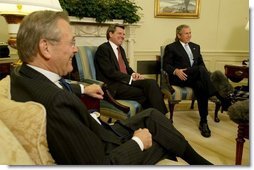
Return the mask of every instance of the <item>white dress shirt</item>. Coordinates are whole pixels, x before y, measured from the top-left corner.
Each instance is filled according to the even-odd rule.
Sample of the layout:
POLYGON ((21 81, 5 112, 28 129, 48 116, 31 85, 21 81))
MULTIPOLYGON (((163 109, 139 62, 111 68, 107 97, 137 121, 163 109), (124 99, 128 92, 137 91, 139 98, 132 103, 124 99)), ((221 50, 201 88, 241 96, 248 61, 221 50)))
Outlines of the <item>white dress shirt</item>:
MULTIPOLYGON (((112 42, 110 40, 109 42, 114 52, 117 59, 118 61, 118 49, 117 51, 118 46, 112 42)), ((131 85, 132 81, 132 76, 130 76, 130 80, 128 84, 131 85)))

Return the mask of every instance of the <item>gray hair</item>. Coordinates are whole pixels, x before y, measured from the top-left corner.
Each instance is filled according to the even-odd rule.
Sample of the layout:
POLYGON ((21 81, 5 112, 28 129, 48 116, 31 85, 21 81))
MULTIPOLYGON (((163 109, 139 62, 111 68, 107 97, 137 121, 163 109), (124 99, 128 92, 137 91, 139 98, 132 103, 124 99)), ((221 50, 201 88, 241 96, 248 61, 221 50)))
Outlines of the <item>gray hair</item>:
POLYGON ((184 28, 190 28, 190 26, 183 24, 181 25, 179 25, 176 29, 176 34, 175 41, 179 41, 178 34, 181 34, 181 32, 183 29, 184 28))
POLYGON ((38 53, 39 45, 40 40, 43 38, 57 41, 61 39, 60 30, 57 26, 57 22, 59 19, 63 19, 69 22, 68 14, 65 12, 59 12, 46 10, 44 11, 36 11, 28 15, 22 20, 17 36, 17 48, 19 57, 21 61, 26 62, 33 61, 33 57, 38 53))

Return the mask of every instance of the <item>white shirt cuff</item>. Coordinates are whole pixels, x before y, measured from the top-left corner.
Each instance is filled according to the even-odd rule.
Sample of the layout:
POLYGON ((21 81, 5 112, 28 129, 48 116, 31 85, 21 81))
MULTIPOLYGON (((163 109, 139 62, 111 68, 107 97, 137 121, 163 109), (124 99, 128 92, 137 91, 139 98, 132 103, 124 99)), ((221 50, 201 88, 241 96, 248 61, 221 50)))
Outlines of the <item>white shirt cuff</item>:
POLYGON ((142 152, 144 150, 144 146, 142 141, 140 140, 141 139, 135 136, 133 136, 132 139, 133 140, 138 144, 142 152))
POLYGON ((176 69, 173 71, 173 75, 176 75, 176 69))
POLYGON ((100 113, 98 112, 93 112, 89 114, 100 124, 101 125, 102 125, 100 121, 99 122, 100 113))
POLYGON ((84 94, 85 90, 84 89, 84 85, 83 84, 79 84, 81 89, 81 94, 84 94))
POLYGON ((131 85, 132 81, 132 75, 129 82, 129 85, 131 85))

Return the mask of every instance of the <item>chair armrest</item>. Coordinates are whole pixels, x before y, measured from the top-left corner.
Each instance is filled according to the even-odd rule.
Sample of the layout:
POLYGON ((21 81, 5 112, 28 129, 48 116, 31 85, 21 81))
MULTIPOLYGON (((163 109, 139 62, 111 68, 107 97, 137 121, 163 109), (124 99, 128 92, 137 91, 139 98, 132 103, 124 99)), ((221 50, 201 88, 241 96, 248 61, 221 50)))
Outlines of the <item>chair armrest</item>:
POLYGON ((174 94, 175 90, 171 85, 169 81, 168 75, 167 72, 162 69, 161 70, 161 89, 164 94, 167 94, 168 92, 171 93, 167 95, 174 94))
POLYGON ((97 84, 101 86, 102 88, 102 85, 105 83, 103 82, 98 80, 92 79, 85 79, 82 81, 78 81, 67 79, 66 79, 69 83, 76 84, 86 84, 90 85, 93 84, 97 84))
MULTIPOLYGON (((128 113, 130 111, 130 107, 124 105, 120 103, 116 100, 113 97, 108 89, 106 84, 104 82, 93 79, 86 79, 82 82, 72 81, 72 83, 80 83, 93 84, 97 84, 101 86, 103 91, 104 91, 104 100, 108 101, 110 103, 118 109, 126 113, 128 113)), ((89 107, 93 100, 95 103, 95 99, 91 99, 93 98, 86 95, 82 95, 81 98, 81 99, 85 105, 89 105, 89 107)), ((95 105, 97 106, 96 103, 95 105)))
POLYGON ((104 82, 98 80, 92 79, 84 79, 84 81, 82 82, 89 84, 97 84, 101 86, 102 87, 104 83, 104 82))
POLYGON ((104 92, 105 97, 104 95, 106 101, 107 101, 117 108, 118 109, 126 113, 128 113, 130 111, 130 107, 124 105, 115 100, 108 89, 106 84, 103 84, 102 88, 104 92))
POLYGON ((90 110, 95 110, 99 112, 100 110, 100 99, 95 98, 84 94, 83 94, 79 97, 83 104, 85 104, 85 105, 87 108, 90 113, 89 109, 90 110))

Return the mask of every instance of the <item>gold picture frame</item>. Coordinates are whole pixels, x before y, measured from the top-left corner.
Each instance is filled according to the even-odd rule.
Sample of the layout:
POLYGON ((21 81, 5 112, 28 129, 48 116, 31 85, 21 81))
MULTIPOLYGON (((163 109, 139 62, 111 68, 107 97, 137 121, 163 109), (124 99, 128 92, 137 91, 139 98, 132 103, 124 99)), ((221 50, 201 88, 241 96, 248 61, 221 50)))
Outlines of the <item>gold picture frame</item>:
POLYGON ((199 18, 200 4, 200 0, 155 0, 155 17, 166 18, 199 18))

